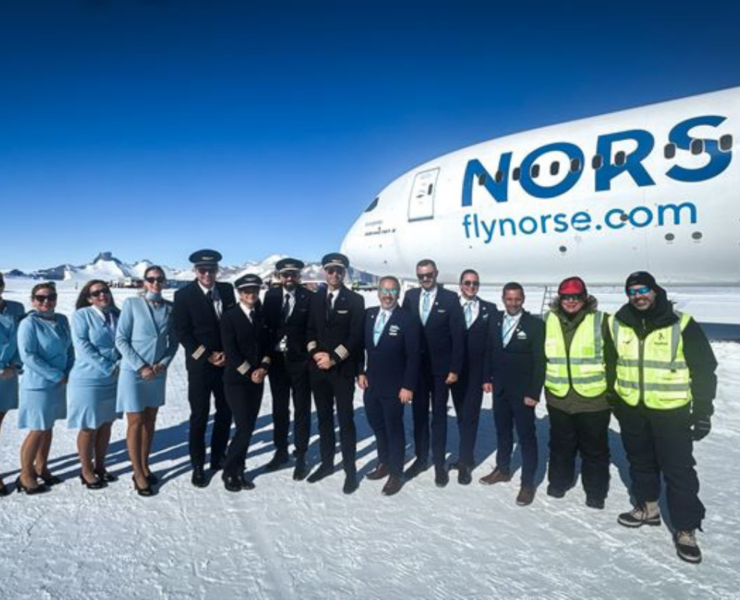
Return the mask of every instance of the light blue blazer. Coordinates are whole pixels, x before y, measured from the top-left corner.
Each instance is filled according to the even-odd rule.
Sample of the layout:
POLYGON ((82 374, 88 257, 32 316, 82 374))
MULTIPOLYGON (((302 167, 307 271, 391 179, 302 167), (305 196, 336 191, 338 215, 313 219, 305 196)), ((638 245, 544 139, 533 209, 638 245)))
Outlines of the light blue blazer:
POLYGON ((21 381, 21 389, 34 390, 43 390, 55 388, 61 380, 67 378, 74 363, 74 349, 72 344, 70 327, 67 318, 61 314, 56 315, 56 325, 46 321, 37 315, 36 311, 31 311, 20 323, 18 330, 18 347, 21 359, 24 364, 24 374, 21 381))
POLYGON ((116 332, 115 345, 122 356, 121 369, 135 372, 146 366, 151 366, 158 363, 168 366, 178 349, 177 341, 172 326, 172 303, 168 302, 163 303, 165 312, 160 322, 156 320, 151 309, 143 297, 128 298, 123 305, 116 332))
POLYGON ((5 311, 0 314, 0 370, 4 369, 12 365, 21 366, 21 361, 18 350, 17 337, 18 324, 25 313, 23 305, 17 302, 5 300, 5 311))
POLYGON ((113 383, 117 380, 115 373, 120 361, 121 356, 116 347, 115 336, 105 324, 99 312, 91 306, 77 310, 74 314, 72 320, 72 338, 76 354, 76 361, 70 376, 70 381, 81 380, 94 380, 100 384, 113 383))

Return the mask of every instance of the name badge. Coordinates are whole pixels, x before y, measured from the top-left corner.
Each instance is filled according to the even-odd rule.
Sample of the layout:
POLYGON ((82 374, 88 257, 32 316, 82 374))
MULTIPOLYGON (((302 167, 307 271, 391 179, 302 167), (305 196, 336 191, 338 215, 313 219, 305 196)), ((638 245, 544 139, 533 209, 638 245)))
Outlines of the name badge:
POLYGON ((337 314, 346 314, 350 311, 346 310, 336 310, 337 314))
POLYGON ((518 331, 517 334, 517 339, 523 340, 527 339, 527 335, 526 332, 522 331, 518 331))

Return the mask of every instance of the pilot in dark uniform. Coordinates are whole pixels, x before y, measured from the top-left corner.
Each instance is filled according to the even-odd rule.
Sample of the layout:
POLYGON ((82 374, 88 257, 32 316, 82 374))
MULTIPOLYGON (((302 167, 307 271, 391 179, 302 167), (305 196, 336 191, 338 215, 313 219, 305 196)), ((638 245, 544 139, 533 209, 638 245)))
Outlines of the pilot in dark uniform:
POLYGON ((452 385, 452 393, 457 419, 460 441, 458 463, 458 482, 466 486, 472 482, 471 472, 475 465, 474 451, 476 442, 483 395, 485 351, 491 322, 498 314, 496 305, 481 299, 477 296, 480 285, 479 275, 475 270, 467 269, 460 275, 460 301, 465 321, 465 358, 458 382, 452 385))
POLYGON ((457 382, 462 369, 464 350, 464 318, 457 294, 437 285, 438 272, 434 261, 425 258, 417 264, 416 271, 421 288, 412 289, 404 296, 403 307, 417 317, 422 327, 422 363, 419 383, 413 399, 414 435, 416 459, 406 473, 407 478, 412 478, 428 468, 428 458, 430 442, 429 419, 430 404, 432 413, 432 453, 435 469, 435 484, 440 487, 446 486, 449 481, 446 462, 447 405, 450 386, 457 382))
POLYGON ((388 479, 382 491, 384 495, 395 495, 403 486, 403 466, 405 461, 404 406, 413 400, 413 391, 417 386, 420 363, 420 326, 416 317, 398 306, 400 283, 395 277, 388 276, 380 280, 378 292, 380 307, 368 308, 365 314, 364 339, 366 360, 364 370, 358 377, 358 385, 364 392, 364 402, 368 420, 376 436, 378 456, 378 465, 366 477, 371 480, 388 479))
POLYGON ((221 320, 221 332, 226 359, 224 378, 225 396, 234 417, 236 432, 229 446, 224 466, 223 479, 227 491, 236 492, 246 489, 251 490, 256 486, 245 473, 246 457, 263 396, 264 380, 270 367, 269 348, 270 341, 259 303, 259 293, 262 281, 258 275, 248 274, 236 280, 234 284, 239 296, 239 303, 226 312, 221 320))
POLYGON ((303 480, 307 474, 306 457, 310 436, 311 394, 306 334, 312 293, 300 285, 303 262, 292 258, 286 258, 276 262, 276 269, 279 274, 281 286, 269 289, 264 298, 264 318, 270 334, 272 363, 269 380, 272 397, 273 437, 276 453, 266 467, 266 471, 274 471, 289 461, 288 438, 290 419, 290 400, 292 391, 294 415, 294 440, 296 461, 293 476, 295 480, 303 480))
POLYGON ((211 468, 214 472, 222 467, 229 438, 232 416, 224 396, 223 385, 223 374, 225 359, 221 339, 219 324, 222 314, 236 304, 232 286, 226 283, 215 282, 221 254, 213 250, 199 250, 190 256, 197 279, 175 293, 173 319, 176 336, 185 350, 188 375, 188 399, 191 411, 190 420, 189 445, 190 459, 193 467, 192 482, 196 487, 206 487, 209 481, 204 471, 206 452, 205 438, 210 408, 210 398, 213 393, 216 409, 211 440, 211 468))
POLYGON ((334 405, 339 420, 341 449, 345 474, 344 493, 352 494, 358 487, 356 472, 356 434, 353 401, 355 384, 354 380, 361 359, 364 311, 364 298, 342 285, 349 265, 349 259, 341 253, 331 253, 323 257, 322 263, 326 276, 327 287, 312 296, 307 335, 307 349, 311 357, 310 376, 319 424, 321 464, 308 478, 309 483, 317 482, 333 473, 335 448, 334 417, 334 405))

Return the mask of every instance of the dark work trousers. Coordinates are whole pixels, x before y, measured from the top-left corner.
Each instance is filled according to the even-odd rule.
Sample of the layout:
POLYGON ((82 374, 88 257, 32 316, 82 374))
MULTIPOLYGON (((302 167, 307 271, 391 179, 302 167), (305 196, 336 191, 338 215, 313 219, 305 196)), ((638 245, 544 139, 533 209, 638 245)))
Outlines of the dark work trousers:
POLYGON ((214 421, 211 438, 211 459, 212 465, 224 455, 229 441, 232 416, 224 395, 223 376, 224 369, 209 364, 202 369, 188 371, 188 399, 191 411, 190 418, 189 446, 190 460, 193 465, 203 466, 205 462, 206 450, 205 438, 210 409, 210 398, 212 393, 215 401, 215 410, 214 421))
POLYGON ((629 463, 633 496, 638 504, 659 499, 661 488, 661 472, 666 483, 668 507, 673 526, 678 530, 692 530, 700 527, 706 511, 698 496, 699 483, 696 471, 690 425, 690 406, 667 410, 652 410, 641 404, 633 408, 620 400, 614 409, 620 425, 622 439, 629 463))
POLYGON ((472 381, 464 368, 463 374, 458 382, 451 386, 454 407, 456 412, 459 435, 459 462, 471 468, 475 466, 475 460, 474 451, 477 438, 480 415, 483 397, 482 381, 472 381))
POLYGON ((431 434, 432 457, 435 466, 444 466, 446 458, 447 414, 447 406, 449 394, 449 387, 445 382, 447 375, 435 376, 423 367, 420 375, 418 389, 414 395, 412 403, 413 412, 415 454, 417 459, 427 462, 429 453, 430 441, 429 415, 431 410, 432 415, 431 434))
POLYGON ((535 408, 524 405, 523 396, 510 397, 505 394, 494 396, 493 410, 497 436, 497 451, 496 460, 497 466, 503 473, 510 473, 510 465, 514 442, 513 431, 515 426, 522 457, 521 485, 526 486, 534 486, 534 478, 538 463, 538 449, 535 422, 535 408))
POLYGON ((229 446, 224 469, 225 475, 238 477, 244 473, 246 458, 258 414, 260 409, 264 388, 264 384, 255 384, 248 380, 243 383, 229 383, 225 384, 226 399, 232 411, 236 428, 236 432, 229 446))
POLYGON ((364 404, 369 422, 374 432, 377 444, 378 462, 389 466, 390 475, 402 478, 405 459, 405 435, 403 418, 404 414, 404 406, 397 396, 382 397, 369 389, 364 392, 364 404))
POLYGON ((601 411, 569 414, 548 403, 547 407, 550 421, 550 438, 549 447, 550 451, 548 477, 549 485, 565 491, 572 487, 574 482, 576 453, 581 453, 581 479, 586 496, 605 500, 608 492, 610 476, 609 470, 610 462, 610 455, 608 439, 608 431, 611 414, 609 409, 601 411))
POLYGON ((290 419, 290 400, 292 391, 294 415, 294 441, 296 456, 304 456, 308 448, 310 435, 311 399, 311 391, 308 366, 307 360, 293 361, 288 360, 282 355, 277 355, 272 362, 269 373, 269 381, 272 398, 272 414, 274 427, 273 436, 274 444, 277 450, 287 450, 290 419))
POLYGON ((340 442, 344 469, 347 474, 356 474, 356 453, 357 437, 354 419, 354 411, 353 402, 355 385, 353 376, 344 376, 335 369, 323 371, 311 365, 310 370, 311 387, 313 391, 318 419, 320 439, 320 453, 322 463, 326 465, 334 465, 335 441, 334 407, 335 403, 340 431, 340 442))

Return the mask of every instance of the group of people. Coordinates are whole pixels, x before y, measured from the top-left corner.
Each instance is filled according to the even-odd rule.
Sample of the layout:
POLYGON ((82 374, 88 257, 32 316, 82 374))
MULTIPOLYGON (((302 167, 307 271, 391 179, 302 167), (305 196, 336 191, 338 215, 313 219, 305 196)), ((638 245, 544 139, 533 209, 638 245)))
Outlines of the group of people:
POLYGON ((355 384, 362 390, 367 418, 376 438, 378 459, 367 480, 386 480, 381 493, 392 497, 409 481, 433 465, 436 486, 445 487, 454 468, 460 485, 471 484, 483 394, 492 392, 497 444, 495 469, 479 481, 487 486, 511 481, 515 431, 521 453, 521 483, 515 503, 524 507, 534 502, 538 454, 535 409, 544 391, 550 427, 547 495, 560 499, 574 486, 577 454, 581 459, 581 479, 588 507, 603 510, 609 487, 609 425, 612 412, 617 416, 630 470, 635 508, 618 516, 619 524, 633 528, 661 523, 658 501, 664 477, 677 554, 689 563, 702 561, 696 535, 704 517, 692 445, 710 432, 716 386, 716 361, 705 334, 692 318, 675 310, 665 291, 647 271, 630 274, 624 286, 628 301, 614 316, 601 312, 580 277, 563 280, 544 320, 526 311, 524 287, 514 281, 503 286, 503 310, 478 296, 480 278, 473 268, 461 272, 459 294, 437 284, 438 271, 434 260, 420 260, 415 270, 420 286, 406 292, 400 304, 401 282, 393 275, 379 279, 378 306, 366 310, 363 297, 344 285, 350 260, 338 252, 322 258, 326 284, 316 294, 301 286, 302 261, 284 258, 275 265, 280 285, 270 288, 260 301, 261 277, 247 273, 231 285, 216 281, 221 255, 211 249, 191 254, 196 278, 168 302, 161 297, 166 274, 159 266, 146 269, 144 296, 127 299, 119 312, 106 282, 92 280, 81 289, 72 323, 55 311, 56 291, 51 283, 36 284, 30 297, 34 309, 25 316, 21 304, 2 300, 3 282, 0 276, 0 422, 8 410, 19 406, 19 427, 30 430, 23 444, 17 490, 35 495, 60 481, 47 468, 54 420, 67 417, 70 428, 77 428, 82 485, 98 490, 117 478, 104 467, 112 420, 126 412, 128 448, 136 491, 143 496, 154 495, 158 481, 148 464, 158 408, 164 403, 167 368, 180 343, 185 349, 190 410, 189 451, 193 486, 206 487, 219 469, 225 489, 232 492, 255 488, 245 463, 267 379, 271 388, 274 454, 264 469, 271 472, 293 464, 293 479, 316 483, 335 472, 335 413, 338 421, 345 494, 358 489, 354 411, 355 384), (447 412, 451 393, 460 436, 456 463, 447 465, 447 412), (311 431, 311 396, 318 417, 320 462, 311 473, 306 457, 311 431), (415 460, 405 471, 404 408, 411 403, 415 460), (216 405, 210 443, 210 469, 206 471, 206 434, 212 396, 216 405), (293 403, 293 461, 288 448, 293 403))

